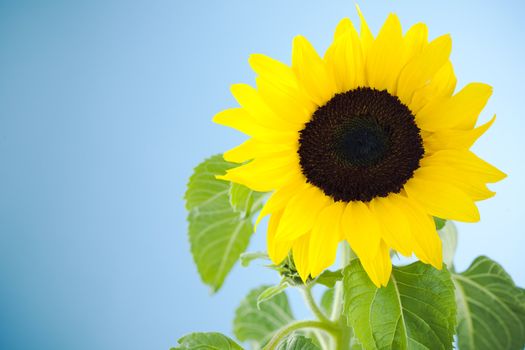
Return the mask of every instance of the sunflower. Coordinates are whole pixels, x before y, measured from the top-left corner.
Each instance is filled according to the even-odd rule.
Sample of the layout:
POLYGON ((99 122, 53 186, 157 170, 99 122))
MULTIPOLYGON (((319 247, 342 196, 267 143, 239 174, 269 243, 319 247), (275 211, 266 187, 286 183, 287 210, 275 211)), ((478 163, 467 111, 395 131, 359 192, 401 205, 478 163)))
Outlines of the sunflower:
POLYGON ((396 14, 390 14, 375 38, 358 8, 361 24, 360 35, 346 17, 337 26, 332 44, 322 58, 303 36, 294 37, 291 66, 260 54, 253 54, 248 60, 256 75, 256 88, 243 84, 232 85, 231 91, 241 107, 222 111, 214 117, 214 122, 237 129, 250 137, 246 142, 224 154, 226 160, 242 164, 219 178, 244 185, 256 191, 272 192, 259 217, 270 215, 267 235, 268 253, 275 264, 281 263, 291 251, 298 272, 303 280, 315 277, 335 262, 338 244, 344 240, 348 242, 376 287, 387 285, 391 272, 390 250, 394 250, 405 256, 412 256, 439 269, 442 265, 442 247, 432 217, 475 223, 480 217, 475 202, 494 196, 485 184, 502 180, 506 175, 468 150, 495 120, 476 127, 478 117, 492 93, 492 87, 482 83, 470 83, 455 94, 456 79, 450 59, 451 37, 445 34, 429 42, 426 24, 417 23, 404 34, 396 14))

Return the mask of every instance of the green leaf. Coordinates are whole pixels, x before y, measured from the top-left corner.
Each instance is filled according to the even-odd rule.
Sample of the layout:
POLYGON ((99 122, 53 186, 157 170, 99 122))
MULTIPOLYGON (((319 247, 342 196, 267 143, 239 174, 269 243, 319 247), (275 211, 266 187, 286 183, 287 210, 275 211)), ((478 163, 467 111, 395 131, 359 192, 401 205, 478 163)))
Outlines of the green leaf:
POLYGON ((317 283, 324 285, 329 288, 333 288, 336 282, 342 280, 342 270, 340 269, 335 271, 326 270, 317 277, 315 281, 317 283))
POLYGON ((242 350, 244 349, 231 339, 224 335, 220 333, 211 332, 209 333, 192 333, 187 335, 183 337, 178 340, 178 345, 170 350, 237 350, 242 350))
POLYGON ((447 221, 447 220, 439 218, 440 217, 433 217, 434 219, 435 225, 437 230, 441 230, 445 225, 447 221))
POLYGON ((259 259, 269 259, 269 258, 266 252, 245 252, 240 255, 240 259, 242 267, 247 267, 253 261, 259 259))
POLYGON ((525 346, 525 290, 517 287, 511 278, 500 265, 485 256, 477 257, 465 272, 452 275, 456 288, 456 295, 458 310, 458 345, 461 350, 491 350, 495 349, 502 350, 522 350, 525 346))
POLYGON ((285 280, 282 280, 280 284, 273 286, 269 287, 266 289, 260 294, 259 295, 257 299, 257 308, 260 309, 260 304, 273 298, 281 293, 289 287, 289 283, 285 280))
POLYGON ((369 278, 358 260, 353 260, 343 273, 344 303, 344 312, 358 339, 365 349, 394 349, 398 350, 427 349, 452 349, 452 344, 455 326, 456 312, 454 293, 454 287, 450 274, 445 268, 439 271, 428 265, 418 262, 402 267, 395 267, 387 287, 377 289, 369 278))
POLYGON ((319 350, 318 346, 314 344, 312 340, 303 336, 296 335, 292 335, 279 344, 276 350, 319 350))
MULTIPOLYGON (((227 275, 239 258, 240 254, 246 250, 253 231, 252 218, 240 212, 233 209, 230 203, 230 182, 216 179, 216 175, 223 174, 236 164, 225 162, 221 155, 215 155, 196 167, 193 174, 190 178, 185 196, 189 225, 189 236, 192 254, 199 273, 204 283, 212 287, 212 291, 217 291, 222 285, 227 275)), ((247 212, 254 212, 247 208, 247 212)))
POLYGON ((258 288, 251 290, 236 310, 234 322, 234 335, 241 341, 253 341, 257 343, 261 346, 267 342, 275 331, 285 325, 293 321, 293 316, 291 311, 286 293, 280 293, 264 303, 260 304, 260 310, 257 306, 257 301, 260 294, 270 286, 263 286, 258 288))
POLYGON ((442 229, 438 233, 442 241, 443 261, 447 266, 450 270, 452 268, 456 251, 457 243, 457 230, 455 224, 451 221, 447 221, 442 229))
POLYGON ((257 211, 262 208, 263 201, 265 197, 265 193, 253 191, 245 186, 235 183, 230 183, 229 197, 232 208, 236 211, 243 213, 244 216, 250 216, 253 212, 257 211))

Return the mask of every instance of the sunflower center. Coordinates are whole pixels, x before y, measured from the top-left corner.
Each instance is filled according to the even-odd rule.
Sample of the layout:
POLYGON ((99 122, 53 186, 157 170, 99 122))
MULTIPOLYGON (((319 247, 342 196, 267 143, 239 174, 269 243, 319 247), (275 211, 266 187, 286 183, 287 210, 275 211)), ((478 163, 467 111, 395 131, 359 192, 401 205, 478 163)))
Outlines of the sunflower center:
POLYGON ((364 166, 373 164, 380 160, 387 150, 389 142, 388 137, 382 128, 374 121, 373 117, 367 116, 355 116, 348 119, 347 125, 342 125, 340 133, 335 135, 336 146, 335 151, 341 162, 347 162, 351 165, 358 166, 364 166))
POLYGON ((390 193, 398 193, 413 175, 424 153, 421 135, 410 110, 396 97, 387 92, 368 88, 357 89, 335 95, 328 103, 316 110, 311 119, 300 133, 299 154, 302 171, 308 181, 322 190, 327 195, 338 201, 369 201, 376 197, 385 197, 390 193))

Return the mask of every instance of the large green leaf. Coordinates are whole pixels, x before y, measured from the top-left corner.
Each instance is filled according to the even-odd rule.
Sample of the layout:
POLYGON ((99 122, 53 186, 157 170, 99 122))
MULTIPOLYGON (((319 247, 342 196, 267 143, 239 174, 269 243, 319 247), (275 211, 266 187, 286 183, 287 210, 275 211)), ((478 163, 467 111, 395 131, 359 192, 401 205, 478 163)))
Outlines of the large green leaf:
MULTIPOLYGON (((246 250, 253 232, 252 217, 246 213, 253 213, 252 208, 246 203, 241 210, 235 210, 231 204, 231 186, 229 182, 216 179, 215 175, 224 174, 226 170, 232 168, 235 164, 224 161, 221 155, 215 155, 196 167, 193 174, 190 178, 185 196, 186 202, 186 207, 189 212, 188 218, 189 224, 189 236, 192 254, 203 282, 212 287, 213 291, 217 291, 222 285, 228 273, 239 258, 240 254, 246 250)), ((238 190, 246 194, 246 191, 238 190)))
POLYGON ((292 335, 279 344, 276 350, 319 350, 318 346, 314 344, 312 340, 306 337, 298 335, 292 335))
POLYGON ((209 332, 211 333, 192 333, 187 335, 183 337, 178 340, 179 345, 170 350, 237 350, 242 350, 244 349, 231 339, 224 335, 220 333, 209 332))
POLYGON ((252 211, 257 211, 261 209, 264 198, 265 193, 257 192, 253 191, 245 186, 231 182, 230 187, 229 197, 230 199, 230 203, 233 209, 240 212, 246 216, 250 216, 252 213, 252 211))
POLYGON ((453 279, 456 286, 456 294, 458 310, 458 345, 461 350, 522 350, 525 346, 525 290, 517 287, 501 266, 487 257, 482 256, 477 258, 465 272, 453 275, 453 279))
POLYGON ((454 295, 454 288, 450 274, 445 267, 440 271, 422 263, 418 262, 402 267, 395 267, 387 287, 376 288, 369 278, 358 260, 353 260, 343 273, 344 297, 344 312, 358 339, 364 349, 393 349, 397 350, 414 349, 452 349, 452 344, 455 326, 456 311, 454 295))
POLYGON ((236 311, 234 322, 234 335, 241 341, 254 341, 260 345, 265 344, 276 330, 293 321, 293 316, 291 311, 286 293, 282 292, 276 295, 262 303, 257 307, 258 296, 265 291, 270 286, 262 286, 251 291, 240 304, 236 311))

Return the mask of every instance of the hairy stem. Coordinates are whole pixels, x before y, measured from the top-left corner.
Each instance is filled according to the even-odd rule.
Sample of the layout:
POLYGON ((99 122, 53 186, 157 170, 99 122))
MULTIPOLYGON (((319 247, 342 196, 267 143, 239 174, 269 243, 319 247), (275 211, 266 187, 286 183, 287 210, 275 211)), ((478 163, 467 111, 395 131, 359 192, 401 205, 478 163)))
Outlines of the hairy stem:
MULTIPOLYGON (((344 294, 343 287, 343 281, 338 281, 335 287, 333 307, 330 319, 331 318, 332 322, 338 323, 340 327, 340 331, 336 340, 336 350, 350 350, 350 343, 352 336, 352 329, 347 325, 346 320, 342 317, 343 305, 344 301, 343 298, 344 294)), ((344 269, 355 256, 346 241, 342 246, 341 259, 341 267, 344 269)))
POLYGON ((343 282, 339 281, 335 284, 334 289, 334 297, 332 310, 330 319, 334 322, 338 321, 340 317, 342 311, 343 301, 343 294, 342 283, 343 282))
MULTIPOLYGON (((340 320, 342 312, 343 302, 343 291, 342 280, 336 283, 334 291, 334 298, 332 312, 330 317, 332 321, 337 322, 340 320)), ((343 242, 341 246, 341 266, 342 268, 346 267, 349 263, 351 259, 353 253, 347 243, 343 242)))
POLYGON ((351 339, 353 335, 353 333, 352 328, 346 325, 346 320, 341 320, 340 325, 341 323, 341 327, 339 336, 337 339, 337 350, 350 350, 351 346, 351 339))
POLYGON ((268 343, 262 350, 272 350, 276 349, 279 343, 287 336, 294 331, 301 329, 308 328, 317 329, 322 330, 336 337, 340 336, 339 335, 339 330, 336 326, 331 323, 321 322, 323 321, 304 320, 306 321, 297 321, 289 324, 283 327, 276 332, 268 343))
POLYGON ((313 297, 311 289, 313 287, 310 285, 306 285, 301 288, 306 303, 312 312, 320 321, 328 323, 332 322, 326 317, 322 311, 318 306, 315 301, 313 297))
POLYGON ((331 342, 333 338, 333 337, 324 333, 318 329, 313 329, 312 332, 318 341, 321 348, 322 349, 331 349, 331 342))

